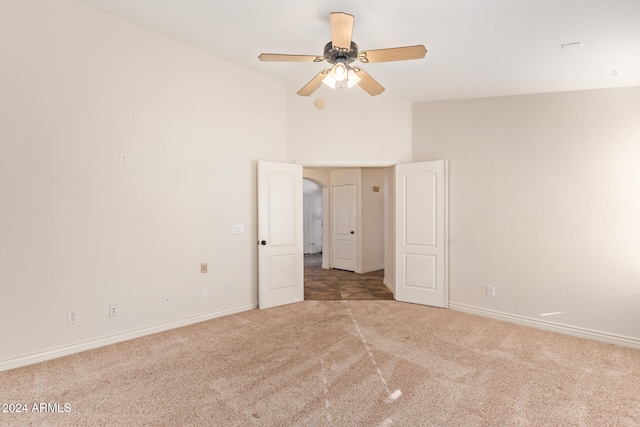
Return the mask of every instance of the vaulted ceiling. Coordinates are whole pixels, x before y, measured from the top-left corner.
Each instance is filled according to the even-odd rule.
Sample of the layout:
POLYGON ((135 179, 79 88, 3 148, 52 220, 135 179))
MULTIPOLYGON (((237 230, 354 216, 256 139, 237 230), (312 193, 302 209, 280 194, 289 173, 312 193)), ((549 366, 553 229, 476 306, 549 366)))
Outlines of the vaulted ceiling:
POLYGON ((421 44, 428 49, 426 59, 362 65, 364 69, 387 89, 380 97, 411 101, 453 99, 640 85, 640 0, 342 0, 312 1, 290 0, 249 1, 221 0, 78 0, 84 3, 282 82, 294 93, 327 65, 314 63, 268 63, 257 61, 261 52, 322 55, 324 46, 330 39, 329 12, 345 12, 355 16, 353 39, 362 50, 421 44))

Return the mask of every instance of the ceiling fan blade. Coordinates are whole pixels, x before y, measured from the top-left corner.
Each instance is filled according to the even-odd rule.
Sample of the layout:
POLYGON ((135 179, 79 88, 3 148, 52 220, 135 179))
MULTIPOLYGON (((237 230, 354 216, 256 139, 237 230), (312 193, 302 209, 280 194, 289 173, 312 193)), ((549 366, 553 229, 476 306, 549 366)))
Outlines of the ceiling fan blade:
POLYGON ((323 80, 326 76, 329 73, 330 69, 324 69, 318 74, 308 83, 296 93, 301 96, 309 96, 315 92, 322 84, 323 80))
POLYGON ((260 61, 267 62, 321 62, 325 60, 324 56, 306 55, 282 54, 261 53, 258 57, 260 61))
POLYGON ((333 48, 340 48, 348 51, 351 47, 354 22, 354 16, 341 12, 334 12, 330 14, 331 35, 333 48))
POLYGON ((380 94, 386 89, 381 85, 375 80, 366 72, 362 68, 358 67, 354 67, 353 69, 356 73, 356 74, 360 79, 357 84, 370 95, 375 96, 380 94))
POLYGON ((384 49, 364 51, 359 53, 358 58, 361 62, 366 63, 383 62, 398 61, 424 58, 427 52, 426 48, 422 45, 418 45, 414 46, 410 46, 384 49))

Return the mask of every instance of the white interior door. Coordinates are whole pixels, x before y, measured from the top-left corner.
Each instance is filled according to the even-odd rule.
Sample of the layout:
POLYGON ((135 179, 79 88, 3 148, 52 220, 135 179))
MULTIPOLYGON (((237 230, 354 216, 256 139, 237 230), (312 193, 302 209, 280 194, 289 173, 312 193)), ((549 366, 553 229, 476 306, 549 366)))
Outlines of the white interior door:
POLYGON ((448 238, 447 231, 447 165, 445 161, 431 161, 396 165, 396 300, 446 308, 448 304, 447 249, 448 238))
POLYGON ((333 208, 332 225, 333 232, 332 259, 332 267, 355 272, 357 264, 357 193, 355 184, 346 184, 342 185, 332 186, 332 204, 333 208))
POLYGON ((258 306, 262 309, 302 301, 304 297, 303 232, 303 208, 302 165, 264 161, 258 161, 258 280, 259 296, 258 306))

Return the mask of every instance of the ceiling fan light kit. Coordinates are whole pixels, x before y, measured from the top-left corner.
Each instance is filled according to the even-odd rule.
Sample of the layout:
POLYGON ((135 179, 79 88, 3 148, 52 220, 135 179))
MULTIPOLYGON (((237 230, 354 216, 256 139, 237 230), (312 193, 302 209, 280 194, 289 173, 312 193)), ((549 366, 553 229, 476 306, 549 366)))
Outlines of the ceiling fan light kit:
POLYGON ((349 88, 357 84, 371 96, 375 96, 386 90, 360 67, 353 67, 349 65, 357 59, 362 63, 387 62, 424 58, 427 52, 426 48, 422 45, 400 47, 359 52, 357 44, 352 41, 354 16, 341 12, 332 12, 330 16, 331 36, 333 40, 325 45, 323 56, 310 55, 278 54, 263 53, 259 56, 259 60, 265 62, 320 62, 325 61, 332 64, 331 68, 323 69, 310 82, 296 93, 301 96, 309 96, 323 84, 334 88, 344 88, 344 83, 349 88))
POLYGON ((330 74, 330 75, 334 80, 338 81, 342 81, 346 79, 347 75, 347 66, 342 62, 337 62, 332 68, 330 74))
POLYGON ((346 82, 346 87, 350 88, 357 84, 361 79, 356 73, 354 69, 342 63, 338 63, 333 66, 331 70, 321 82, 333 89, 344 89, 346 82))

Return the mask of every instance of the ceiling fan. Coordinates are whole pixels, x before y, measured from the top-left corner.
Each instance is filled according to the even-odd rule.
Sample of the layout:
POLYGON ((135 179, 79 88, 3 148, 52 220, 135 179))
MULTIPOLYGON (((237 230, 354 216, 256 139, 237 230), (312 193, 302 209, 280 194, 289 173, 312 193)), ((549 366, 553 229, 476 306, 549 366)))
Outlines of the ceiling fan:
POLYGON ((341 12, 332 12, 330 16, 331 40, 324 48, 324 56, 262 53, 258 60, 265 62, 319 62, 326 61, 333 66, 323 70, 301 89, 296 93, 301 96, 309 96, 314 92, 324 83, 334 88, 338 87, 342 88, 345 84, 349 87, 357 84, 371 96, 379 95, 386 89, 360 67, 349 65, 357 59, 363 63, 388 62, 424 58, 427 52, 426 48, 422 45, 400 47, 365 51, 359 51, 356 43, 352 39, 354 16, 341 12))

